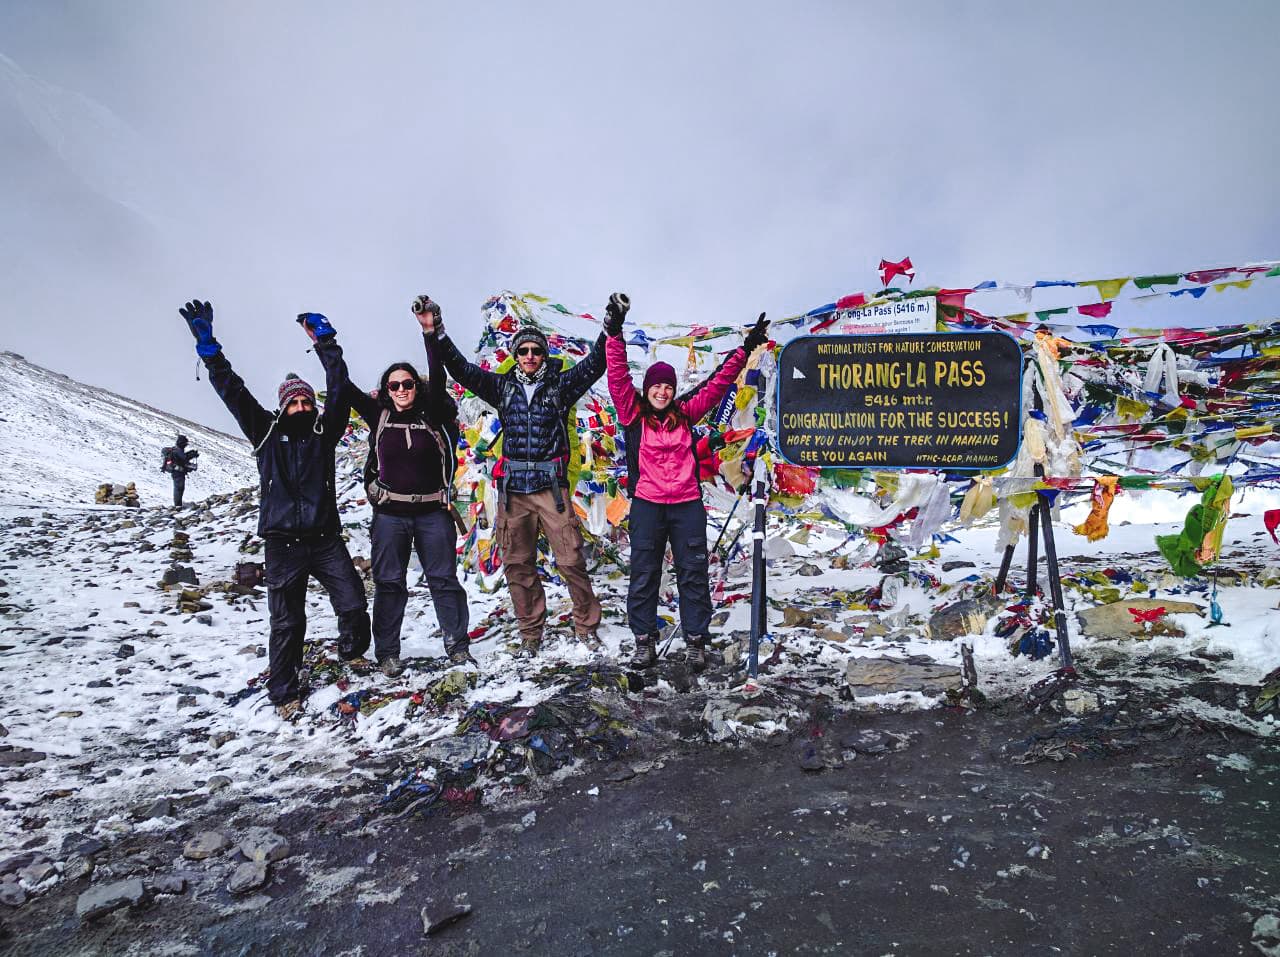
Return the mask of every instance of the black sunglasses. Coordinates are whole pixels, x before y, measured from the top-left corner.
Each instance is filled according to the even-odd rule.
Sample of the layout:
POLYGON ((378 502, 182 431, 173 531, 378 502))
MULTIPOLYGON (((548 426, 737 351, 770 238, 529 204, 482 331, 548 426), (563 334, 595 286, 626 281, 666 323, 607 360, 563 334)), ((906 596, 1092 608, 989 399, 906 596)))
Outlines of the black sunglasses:
POLYGON ((528 346, 526 347, 522 347, 517 350, 517 354, 521 356, 541 356, 545 354, 543 349, 535 346, 528 346))
POLYGON ((406 379, 402 380, 387 381, 387 387, 389 391, 410 391, 416 388, 416 382, 412 379, 406 379))

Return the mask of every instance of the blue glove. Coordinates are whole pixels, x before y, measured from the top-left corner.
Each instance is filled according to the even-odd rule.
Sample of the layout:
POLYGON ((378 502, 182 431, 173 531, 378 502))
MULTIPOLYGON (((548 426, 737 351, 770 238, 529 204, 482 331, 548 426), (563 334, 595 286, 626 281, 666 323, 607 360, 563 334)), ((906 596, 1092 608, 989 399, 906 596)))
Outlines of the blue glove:
POLYGON ((214 337, 212 332, 213 310, 211 303, 193 299, 178 311, 186 321, 193 336, 196 340, 196 351, 201 358, 208 358, 221 353, 221 346, 214 337))
POLYGON ((298 315, 297 319, 313 342, 323 338, 336 336, 336 331, 324 315, 317 313, 303 313, 298 315))

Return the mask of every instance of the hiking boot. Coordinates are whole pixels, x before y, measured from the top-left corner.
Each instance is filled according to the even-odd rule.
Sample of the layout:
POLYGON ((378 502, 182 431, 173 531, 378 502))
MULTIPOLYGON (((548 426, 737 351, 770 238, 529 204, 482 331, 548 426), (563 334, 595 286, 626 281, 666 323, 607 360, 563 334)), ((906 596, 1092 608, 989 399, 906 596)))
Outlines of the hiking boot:
POLYGON ((648 635, 635 635, 635 641, 636 645, 634 654, 629 663, 630 667, 638 669, 646 669, 654 667, 657 662, 657 642, 659 637, 657 633, 648 635))
POLYGON ((603 648, 603 644, 594 630, 589 632, 583 633, 576 635, 577 640, 581 642, 589 650, 594 653, 599 653, 603 648))
POLYGON ((526 659, 531 659, 537 657, 539 653, 541 644, 541 638, 527 638, 522 638, 519 649, 516 653, 516 657, 526 659))
POLYGON ((686 635, 686 653, 685 660, 690 672, 702 672, 707 666, 708 661, 706 652, 707 636, 686 635))
POLYGON ((280 719, 286 721, 294 721, 298 717, 302 710, 302 702, 296 698, 276 705, 275 710, 280 719))
POLYGON ((404 672, 405 668, 403 663, 399 657, 394 654, 383 659, 379 663, 379 667, 384 676, 391 678, 395 678, 399 676, 404 672))
POLYGON ((469 653, 469 639, 465 638, 455 641, 446 641, 444 649, 451 664, 457 666, 476 663, 469 653))

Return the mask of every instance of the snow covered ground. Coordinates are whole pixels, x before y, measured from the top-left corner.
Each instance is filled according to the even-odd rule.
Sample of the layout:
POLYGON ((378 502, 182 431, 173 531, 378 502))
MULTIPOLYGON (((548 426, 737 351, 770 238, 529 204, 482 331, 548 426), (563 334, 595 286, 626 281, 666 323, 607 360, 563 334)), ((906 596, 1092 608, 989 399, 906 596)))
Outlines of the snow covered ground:
POLYGON ((0 352, 0 502, 51 505, 92 504, 97 486, 107 482, 123 484, 134 482, 144 505, 172 502, 171 478, 159 470, 162 448, 172 445, 177 433, 188 435, 192 448, 200 450, 199 469, 188 477, 187 492, 190 499, 235 489, 256 482, 256 470, 246 441, 39 367, 11 352, 0 352))
MULTIPOLYGON (((3 623, 0 627, 0 717, 6 747, 45 753, 46 759, 6 766, 0 828, 13 839, 32 829, 135 828, 127 811, 158 796, 201 791, 219 774, 240 792, 285 800, 362 775, 361 762, 372 750, 409 751, 454 733, 467 706, 477 701, 531 704, 550 693, 531 680, 551 661, 587 664, 590 654, 566 640, 564 628, 543 661, 521 662, 509 654, 510 620, 502 616, 475 645, 478 682, 445 712, 406 718, 413 693, 425 691, 445 673, 438 630, 425 589, 413 590, 403 649, 412 666, 401 679, 389 680, 370 668, 345 669, 341 680, 318 685, 299 724, 283 724, 259 692, 230 703, 266 667, 266 600, 211 591, 209 612, 177 612, 178 591, 159 588, 177 523, 167 509, 6 507, 0 510, 3 623), (407 693, 352 721, 334 710, 339 698, 361 691, 381 695, 407 693)), ((931 641, 917 627, 934 608, 954 599, 968 577, 987 587, 997 567, 993 527, 960 531, 926 567, 949 589, 911 585, 896 609, 878 614, 847 608, 851 595, 876 583, 879 574, 869 567, 832 570, 820 554, 840 539, 816 534, 770 568, 770 595, 780 607, 831 614, 831 619, 787 628, 775 606, 770 627, 785 651, 762 683, 783 682, 836 690, 849 658, 925 656, 958 667, 962 635, 931 641), (941 564, 955 559, 977 563, 942 573, 941 564), (873 618, 887 627, 866 628, 873 618)), ((1228 626, 1212 627, 1200 615, 1177 616, 1186 637, 1105 643, 1109 652, 1150 655, 1229 654, 1217 667, 1220 680, 1254 685, 1280 661, 1275 589, 1232 585, 1218 590, 1228 626)), ((228 581, 256 517, 251 493, 180 514, 194 557, 191 563, 204 584, 228 581)), ((1186 594, 1152 555, 1152 535, 1174 526, 1127 525, 1116 528, 1093 557, 1145 574, 1150 594, 1207 602, 1204 592, 1186 594)), ((1057 658, 1036 661, 1011 656, 1004 640, 992 635, 994 618, 983 635, 971 636, 982 690, 990 696, 1016 692, 1053 671, 1057 658)), ((1253 516, 1229 524, 1225 566, 1276 553, 1253 516)), ((616 573, 599 585, 608 613, 603 635, 612 659, 627 636, 621 617, 625 579, 616 573)), ((324 594, 314 587, 309 602, 311 635, 328 643, 337 635, 324 594)), ((858 706, 936 705, 941 697, 901 692, 857 701, 858 706)), ((479 593, 471 583, 473 626, 505 608, 505 595, 479 593)), ((748 626, 749 602, 732 603, 718 632, 740 635, 748 626)), ((368 554, 362 514, 349 512, 352 554, 368 554)), ((748 592, 748 566, 731 568, 725 595, 748 592)), ((1103 643, 1082 638, 1072 620, 1076 656, 1088 659, 1103 643)), ((741 673, 706 678, 707 687, 741 685, 741 673)), ((551 588, 553 615, 569 610, 563 588, 551 588)), ((1077 545, 1059 530, 1065 572, 1077 545)), ((1087 605, 1078 592, 1067 589, 1073 607, 1087 605)))

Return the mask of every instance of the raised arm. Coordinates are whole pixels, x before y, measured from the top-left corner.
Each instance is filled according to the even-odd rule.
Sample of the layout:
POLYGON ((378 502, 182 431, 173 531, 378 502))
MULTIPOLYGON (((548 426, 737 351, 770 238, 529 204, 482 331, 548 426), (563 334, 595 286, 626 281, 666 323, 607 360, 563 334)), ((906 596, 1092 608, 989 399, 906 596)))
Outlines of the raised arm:
POLYGON ((256 448, 266 436, 274 420, 273 416, 264 409, 248 391, 242 379, 235 373, 212 332, 213 310, 211 303, 193 299, 179 310, 196 341, 196 351, 208 371, 211 385, 235 418, 243 434, 256 448))
POLYGON ((314 344, 316 353, 320 357, 326 373, 325 404, 321 419, 325 440, 335 445, 345 433, 349 424, 351 405, 349 393, 351 389, 341 348, 336 342, 336 331, 324 315, 317 313, 298 314, 297 320, 314 344))
POLYGON ((745 337, 743 346, 733 352, 709 378, 681 403, 683 410, 691 422, 696 423, 721 401, 732 383, 745 365, 748 358, 756 349, 768 341, 768 324, 765 313, 761 313, 757 321, 745 337))
MULTIPOLYGON (((440 307, 427 296, 416 297, 412 308, 426 338, 434 338, 440 361, 454 379, 491 406, 497 408, 501 402, 502 377, 468 361, 445 332, 440 307)), ((431 349, 427 357, 431 359, 431 349)))
POLYGON ((692 423, 697 423, 714 407, 720 402, 746 363, 746 354, 743 348, 739 347, 722 363, 712 376, 707 379, 686 399, 681 403, 682 409, 692 423))
POLYGON ((444 366, 441 361, 439 347, 437 338, 424 332, 424 347, 427 358, 428 392, 428 414, 432 421, 438 424, 456 421, 458 412, 457 404, 448 393, 444 366))
POLYGON ((606 365, 605 345, 607 337, 601 332, 587 356, 561 375, 560 388, 566 407, 575 404, 590 387, 605 373, 606 365))
POLYGON ((640 410, 638 398, 628 365, 625 341, 619 336, 609 336, 606 343, 607 379, 609 392, 617 414, 619 424, 625 427, 633 422, 640 410))
POLYGON ((315 351, 325 369, 327 396, 337 398, 350 407, 371 427, 376 424, 380 410, 377 401, 353 383, 350 379, 342 348, 337 342, 336 333, 322 337, 316 336, 315 351))

